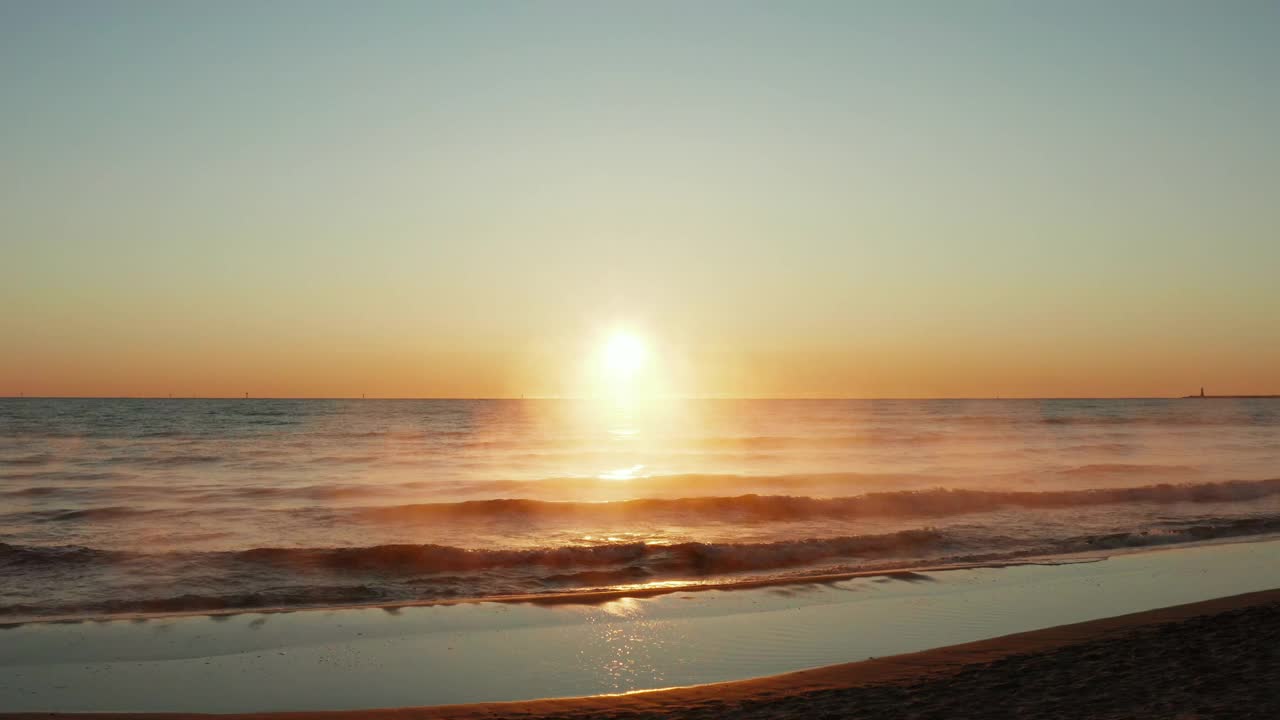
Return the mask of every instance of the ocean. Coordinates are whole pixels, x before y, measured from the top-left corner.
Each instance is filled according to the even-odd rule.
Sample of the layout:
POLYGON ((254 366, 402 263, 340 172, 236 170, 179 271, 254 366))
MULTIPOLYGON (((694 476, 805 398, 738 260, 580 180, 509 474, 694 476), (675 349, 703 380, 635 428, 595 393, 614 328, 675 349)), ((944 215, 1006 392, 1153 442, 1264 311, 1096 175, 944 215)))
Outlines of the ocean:
POLYGON ((748 579, 798 578, 853 570, 1000 562, 1280 533, 1280 399, 1076 400, 432 400, 0 399, 0 623, 48 617, 401 603, 579 591, 660 583, 717 585, 748 579))

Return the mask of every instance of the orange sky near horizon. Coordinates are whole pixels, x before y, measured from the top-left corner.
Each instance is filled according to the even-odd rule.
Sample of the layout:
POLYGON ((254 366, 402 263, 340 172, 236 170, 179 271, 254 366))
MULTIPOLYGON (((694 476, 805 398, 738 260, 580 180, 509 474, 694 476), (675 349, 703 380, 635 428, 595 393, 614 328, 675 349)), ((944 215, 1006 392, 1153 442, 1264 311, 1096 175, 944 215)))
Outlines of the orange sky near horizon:
MULTIPOLYGON (((661 394, 674 396, 787 398, 1172 397, 1196 393, 1202 383, 1210 394, 1263 394, 1273 391, 1274 364, 1268 358, 1253 358, 1234 367, 1229 378, 1201 381, 1201 366, 1222 361, 1208 352, 1183 352, 1161 358, 1120 351, 1107 358, 1072 358, 1068 347, 1050 357, 1038 353, 1020 356, 1003 347, 988 354, 956 348, 945 350, 945 372, 934 352, 922 349, 869 351, 851 359, 848 354, 774 351, 754 353, 703 352, 657 358, 646 370, 662 376, 661 394)), ((34 381, 24 387, 5 388, 3 394, 35 396, 210 397, 342 397, 398 398, 583 397, 594 394, 585 368, 588 358, 537 348, 520 353, 428 353, 406 357, 370 352, 333 352, 303 361, 291 351, 233 359, 203 360, 178 351, 141 353, 93 368, 73 361, 55 362, 26 373, 5 366, 5 378, 28 376, 34 381)))

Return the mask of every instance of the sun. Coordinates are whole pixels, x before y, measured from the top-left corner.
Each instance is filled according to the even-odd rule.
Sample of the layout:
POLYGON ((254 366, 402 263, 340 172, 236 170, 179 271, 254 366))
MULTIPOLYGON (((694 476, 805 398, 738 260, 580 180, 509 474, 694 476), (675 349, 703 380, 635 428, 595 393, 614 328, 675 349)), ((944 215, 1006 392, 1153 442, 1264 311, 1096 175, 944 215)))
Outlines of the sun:
POLYGON ((647 348, 643 340, 637 336, 626 332, 616 332, 605 340, 601 353, 601 360, 603 368, 609 376, 616 380, 629 380, 644 367, 648 353, 647 348))

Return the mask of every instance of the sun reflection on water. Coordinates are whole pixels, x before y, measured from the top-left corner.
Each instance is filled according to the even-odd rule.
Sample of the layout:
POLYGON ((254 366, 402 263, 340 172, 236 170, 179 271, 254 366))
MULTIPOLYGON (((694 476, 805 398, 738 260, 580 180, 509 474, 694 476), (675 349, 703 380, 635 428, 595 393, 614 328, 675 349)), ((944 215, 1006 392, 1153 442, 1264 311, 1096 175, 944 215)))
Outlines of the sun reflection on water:
POLYGON ((644 464, 637 464, 629 467, 617 468, 601 474, 597 477, 602 480, 621 481, 633 480, 640 476, 641 471, 646 467, 644 464))
POLYGON ((641 606, 640 602, 637 598, 625 597, 608 602, 600 606, 601 610, 611 615, 619 617, 633 617, 639 614, 641 610, 641 606))
POLYGON ((663 684, 666 679, 657 660, 666 650, 659 631, 660 622, 647 618, 644 601, 636 598, 621 598, 604 604, 589 616, 589 622, 595 631, 591 640, 580 649, 580 658, 585 667, 602 676, 602 684, 617 693, 663 684))

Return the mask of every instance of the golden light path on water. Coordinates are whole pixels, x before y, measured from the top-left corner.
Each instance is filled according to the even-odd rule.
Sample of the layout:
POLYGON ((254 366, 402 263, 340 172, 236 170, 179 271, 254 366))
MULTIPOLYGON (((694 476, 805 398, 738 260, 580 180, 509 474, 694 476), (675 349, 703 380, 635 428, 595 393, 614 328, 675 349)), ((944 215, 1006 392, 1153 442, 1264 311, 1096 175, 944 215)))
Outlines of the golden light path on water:
MULTIPOLYGON (((649 344, 644 337, 628 329, 616 328, 606 333, 597 350, 594 365, 594 396, 597 411, 602 413, 601 421, 611 445, 637 448, 654 439, 642 437, 642 425, 652 418, 641 417, 649 414, 658 398, 660 371, 653 359, 649 344)), ((644 477, 647 465, 641 461, 595 473, 595 477, 603 481, 624 482, 644 477)))
POLYGON ((636 464, 629 467, 615 469, 601 474, 598 477, 603 480, 623 481, 635 479, 638 475, 646 466, 642 464, 636 464))

